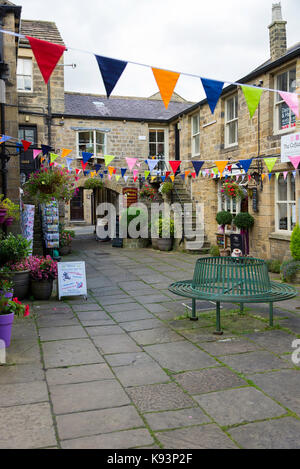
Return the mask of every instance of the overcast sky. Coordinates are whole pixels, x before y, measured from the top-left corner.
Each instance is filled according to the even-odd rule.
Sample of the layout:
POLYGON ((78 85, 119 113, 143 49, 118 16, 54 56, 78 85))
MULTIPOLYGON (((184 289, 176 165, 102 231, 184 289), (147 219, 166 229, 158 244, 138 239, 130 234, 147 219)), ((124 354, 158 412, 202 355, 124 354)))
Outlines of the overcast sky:
MULTIPOLYGON (((110 57, 142 63, 181 72, 195 74, 219 80, 236 81, 264 62, 269 58, 269 26, 271 22, 272 4, 278 0, 253 0, 249 1, 233 0, 53 0, 13 0, 14 3, 23 7, 22 18, 55 22, 67 46, 84 50, 110 57)), ((104 94, 105 90, 95 58, 91 55, 78 52, 66 52, 65 63, 76 63, 76 69, 66 68, 65 90, 104 94)), ((129 64, 113 92, 114 95, 133 96, 149 96, 158 91, 151 69, 129 64)), ((300 41, 299 25, 300 15, 300 0, 281 0, 283 19, 287 21, 287 33, 288 47, 300 41)), ((181 76, 175 91, 189 101, 199 101, 203 96, 202 86, 197 78, 181 76)))

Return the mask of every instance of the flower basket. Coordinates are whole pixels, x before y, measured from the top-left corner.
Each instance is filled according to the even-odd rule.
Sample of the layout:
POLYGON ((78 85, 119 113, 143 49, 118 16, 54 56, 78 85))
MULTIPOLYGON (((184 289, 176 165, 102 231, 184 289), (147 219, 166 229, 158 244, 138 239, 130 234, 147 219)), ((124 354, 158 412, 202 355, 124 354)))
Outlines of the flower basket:
POLYGON ((243 199, 245 196, 243 189, 236 183, 232 182, 226 182, 228 183, 224 183, 222 188, 221 191, 226 197, 230 198, 243 199))

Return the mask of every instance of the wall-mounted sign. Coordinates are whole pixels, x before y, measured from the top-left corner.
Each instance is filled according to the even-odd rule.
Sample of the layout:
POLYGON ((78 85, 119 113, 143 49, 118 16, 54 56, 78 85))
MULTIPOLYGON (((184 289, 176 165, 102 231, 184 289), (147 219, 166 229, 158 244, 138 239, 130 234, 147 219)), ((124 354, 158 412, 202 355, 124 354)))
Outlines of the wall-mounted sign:
POLYGON ((258 212, 259 211, 258 208, 258 190, 257 188, 253 188, 252 191, 252 198, 253 210, 254 212, 258 212))
POLYGON ((124 203, 124 207, 128 208, 132 205, 137 203, 138 201, 138 189, 136 188, 124 188, 123 191, 124 203))
POLYGON ((300 156, 300 132, 296 133, 295 133, 284 136, 281 139, 281 163, 290 162, 289 157, 300 156))
POLYGON ((81 296, 87 297, 87 288, 86 275, 85 262, 68 262, 64 263, 58 262, 58 291, 59 301, 62 297, 81 296))

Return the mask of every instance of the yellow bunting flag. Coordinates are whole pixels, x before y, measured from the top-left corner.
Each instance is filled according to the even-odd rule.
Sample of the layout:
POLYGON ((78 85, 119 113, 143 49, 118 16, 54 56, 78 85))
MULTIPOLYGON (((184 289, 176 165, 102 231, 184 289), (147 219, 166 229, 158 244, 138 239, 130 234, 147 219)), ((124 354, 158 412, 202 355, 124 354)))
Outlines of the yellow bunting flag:
POLYGON ((175 179, 175 176, 173 175, 171 175, 169 176, 172 181, 173 183, 175 179))
POLYGON ((121 176, 122 175, 116 175, 115 178, 117 182, 118 182, 121 176))
POLYGON ((263 175, 260 177, 262 177, 262 181, 264 181, 266 175, 265 174, 261 174, 263 175))
POLYGON ((67 149, 62 149, 62 152, 61 157, 64 158, 68 156, 72 151, 73 150, 67 149))
POLYGON ((228 163, 228 161, 215 161, 215 163, 220 173, 220 177, 222 178, 223 177, 223 173, 228 163))
POLYGON ((105 166, 108 166, 115 158, 115 156, 107 155, 105 155, 104 158, 105 162, 105 166))
POLYGON ((270 174, 271 172, 274 167, 276 163, 278 158, 277 157, 273 157, 271 158, 264 158, 264 161, 269 171, 270 174))
POLYGON ((179 73, 164 70, 155 68, 152 68, 153 73, 157 84, 160 91, 161 97, 163 101, 166 108, 167 109, 172 96, 176 85, 180 75, 179 73))
POLYGON ((92 171, 91 173, 91 177, 94 178, 96 175, 96 171, 92 171))
POLYGON ((50 154, 50 162, 53 163, 54 163, 54 162, 58 157, 58 155, 51 153, 50 154))
POLYGON ((150 171, 146 171, 144 172, 145 178, 146 179, 149 177, 150 173, 150 171))

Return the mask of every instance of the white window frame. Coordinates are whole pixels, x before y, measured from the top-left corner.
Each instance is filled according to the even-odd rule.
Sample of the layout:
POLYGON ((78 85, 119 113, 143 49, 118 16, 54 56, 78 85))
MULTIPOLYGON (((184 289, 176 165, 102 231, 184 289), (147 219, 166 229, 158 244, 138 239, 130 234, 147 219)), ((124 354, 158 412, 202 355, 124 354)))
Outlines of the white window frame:
POLYGON ((82 133, 86 133, 88 132, 93 134, 93 142, 91 142, 91 145, 93 145, 93 155, 92 159, 103 159, 107 152, 107 135, 105 132, 101 132, 96 130, 87 129, 83 129, 79 131, 76 131, 76 139, 77 157, 78 159, 82 159, 81 151, 79 148, 79 134, 82 133), (103 155, 97 155, 97 147, 96 134, 99 133, 103 135, 104 135, 104 144, 103 155))
MULTIPOLYGON (((153 132, 164 131, 164 157, 164 161, 167 162, 169 161, 169 133, 168 129, 164 127, 160 127, 156 126, 157 127, 149 127, 148 146, 148 150, 149 156, 150 158, 150 144, 154 144, 155 143, 157 145, 163 143, 161 142, 150 142, 150 132, 153 132)), ((154 155, 157 156, 159 155, 154 155)))
MULTIPOLYGON (((294 200, 292 198, 292 192, 291 188, 292 186, 291 182, 294 177, 292 173, 288 173, 285 181, 287 185, 287 200, 279 200, 279 179, 284 178, 281 174, 277 180, 276 178, 275 189, 275 231, 278 233, 282 233, 290 235, 292 234, 293 229, 291 225, 291 221, 293 208, 292 207, 294 206, 295 213, 297 219, 296 205, 296 195, 294 200), (282 205, 287 205, 287 224, 288 230, 280 229, 280 223, 279 206, 282 205)), ((295 192, 296 190, 296 182, 294 179, 295 185, 295 192)))
POLYGON ((225 123, 225 148, 228 148, 233 147, 238 145, 238 94, 236 93, 236 94, 232 95, 225 100, 225 115, 224 119, 225 123), (229 143, 229 128, 232 123, 236 123, 236 137, 235 142, 229 143), (235 110, 234 115, 235 117, 233 119, 227 120, 227 116, 228 114, 227 110, 228 108, 228 104, 230 100, 234 100, 234 108, 235 106, 234 112, 235 110))
MULTIPOLYGON (((222 192, 221 194, 222 184, 219 180, 218 187, 218 212, 225 210, 230 212, 233 216, 233 217, 237 215, 241 212, 241 199, 235 199, 236 204, 234 204, 234 199, 232 198, 226 197, 222 192)), ((225 230, 225 234, 229 235, 234 233, 239 235, 240 231, 237 227, 235 227, 232 222, 231 229, 228 229, 228 227, 226 224, 225 230)))
POLYGON ((200 156, 200 115, 199 113, 191 116, 191 131, 192 149, 192 157, 200 156), (199 137, 199 151, 196 151, 196 138, 199 137), (197 128, 196 130, 194 125, 195 119, 197 119, 198 125, 198 131, 197 128))
MULTIPOLYGON (((274 130, 274 134, 284 134, 295 130, 296 126, 296 117, 289 108, 289 126, 284 129, 279 128, 279 108, 281 104, 285 104, 285 101, 280 97, 279 93, 274 93, 274 122, 273 126, 274 130), (294 116, 295 121, 292 125, 291 119, 292 121, 292 115, 294 116)), ((291 92, 296 90, 291 90, 290 85, 290 80, 289 78, 290 72, 294 71, 296 75, 296 65, 295 65, 285 70, 281 71, 274 77, 274 81, 275 89, 279 89, 283 91, 291 92), (287 74, 287 90, 282 90, 278 83, 278 79, 282 74, 287 74)))
POLYGON ((17 61, 17 91, 20 93, 32 93, 33 91, 33 66, 32 59, 27 57, 19 57, 17 61), (23 80, 23 85, 24 83, 24 79, 25 77, 30 78, 31 82, 31 89, 29 90, 24 89, 19 89, 18 86, 18 82, 19 78, 22 78, 23 80), (19 66, 22 65, 20 64, 25 62, 23 61, 27 61, 31 66, 31 71, 30 75, 29 75, 22 73, 18 73, 19 66))

